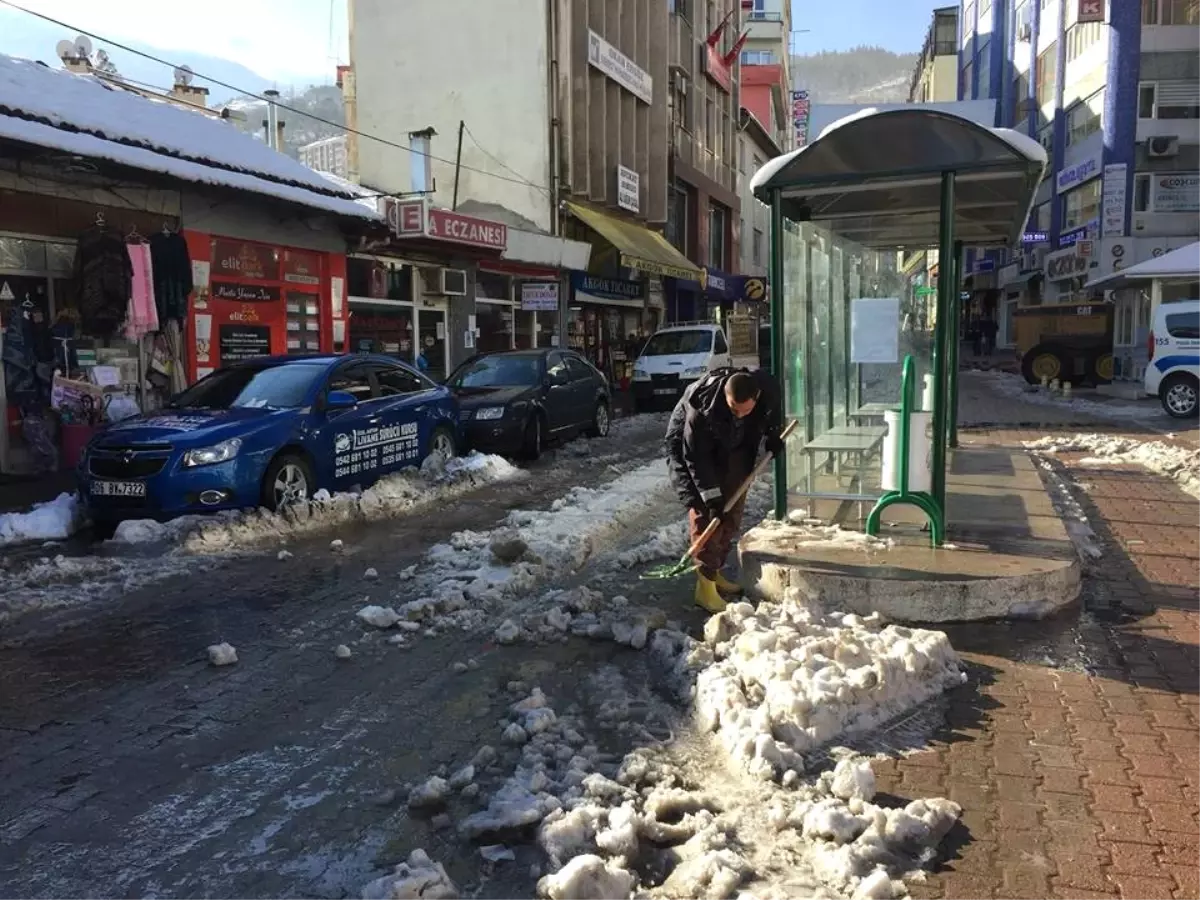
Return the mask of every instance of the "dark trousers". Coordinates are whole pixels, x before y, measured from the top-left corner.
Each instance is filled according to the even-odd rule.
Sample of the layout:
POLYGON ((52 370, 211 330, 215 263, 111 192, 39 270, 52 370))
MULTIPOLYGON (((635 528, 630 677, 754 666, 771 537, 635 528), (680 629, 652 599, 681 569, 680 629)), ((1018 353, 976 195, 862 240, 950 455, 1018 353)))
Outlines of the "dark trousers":
MULTIPOLYGON (((695 556, 700 573, 711 580, 719 569, 723 568, 733 544, 740 530, 745 506, 745 495, 743 495, 728 513, 722 516, 719 524, 707 542, 695 556)), ((689 508, 688 512, 689 530, 689 545, 695 542, 709 525, 710 518, 707 512, 689 508)), ((736 484, 729 493, 738 489, 736 484)))

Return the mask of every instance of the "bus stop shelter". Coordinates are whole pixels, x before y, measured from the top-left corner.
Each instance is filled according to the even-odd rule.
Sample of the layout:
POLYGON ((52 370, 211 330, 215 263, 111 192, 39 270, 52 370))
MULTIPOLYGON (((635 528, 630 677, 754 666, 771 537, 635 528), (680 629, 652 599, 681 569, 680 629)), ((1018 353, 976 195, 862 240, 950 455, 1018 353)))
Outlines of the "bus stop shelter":
POLYGON ((1046 172, 1046 151, 1030 137, 1006 129, 988 128, 950 113, 915 108, 863 112, 830 125, 811 144, 767 162, 752 178, 752 192, 772 209, 771 301, 773 369, 783 388, 785 416, 800 421, 799 435, 776 463, 775 514, 779 518, 819 500, 873 502, 866 529, 878 528, 878 515, 887 504, 906 503, 924 510, 935 546, 943 542, 947 449, 954 435, 957 399, 958 270, 962 247, 1018 246, 1036 191, 1046 172), (927 486, 909 487, 920 480, 906 452, 884 459, 888 419, 907 433, 908 412, 917 410, 917 392, 932 427, 912 436, 914 444, 928 442, 927 486), (938 252, 936 287, 914 284, 899 271, 898 252, 934 249, 938 252), (902 385, 908 385, 909 403, 903 403, 902 385))

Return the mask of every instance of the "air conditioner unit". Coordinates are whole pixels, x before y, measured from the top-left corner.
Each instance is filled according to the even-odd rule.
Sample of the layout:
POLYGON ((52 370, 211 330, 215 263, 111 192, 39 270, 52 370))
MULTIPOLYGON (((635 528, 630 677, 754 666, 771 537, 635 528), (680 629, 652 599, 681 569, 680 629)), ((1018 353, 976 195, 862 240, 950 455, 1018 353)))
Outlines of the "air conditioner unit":
POLYGON ((464 270, 444 268, 426 268, 421 270, 424 292, 428 295, 451 296, 465 296, 467 292, 467 276, 464 270))
POLYGON ((1031 40, 1031 22, 1027 21, 1020 21, 1017 26, 1017 39, 1023 41, 1027 41, 1031 40))
POLYGON ((1158 136, 1150 138, 1147 142, 1147 158, 1167 158, 1179 156, 1179 138, 1175 136, 1158 136))

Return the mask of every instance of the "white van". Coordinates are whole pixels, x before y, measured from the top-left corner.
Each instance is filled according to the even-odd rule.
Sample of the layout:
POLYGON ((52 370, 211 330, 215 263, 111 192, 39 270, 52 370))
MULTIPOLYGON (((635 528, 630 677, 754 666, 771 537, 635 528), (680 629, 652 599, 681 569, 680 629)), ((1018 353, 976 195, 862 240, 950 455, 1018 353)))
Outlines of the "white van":
POLYGON ((722 328, 713 322, 671 324, 660 329, 646 343, 634 365, 633 388, 636 405, 640 409, 674 406, 687 386, 711 370, 730 366, 732 362, 727 339, 722 328))
POLYGON ((1174 418, 1192 418, 1200 414, 1200 300, 1186 300, 1161 304, 1156 310, 1149 339, 1149 360, 1144 377, 1144 387, 1147 393, 1158 396, 1165 411, 1174 418))

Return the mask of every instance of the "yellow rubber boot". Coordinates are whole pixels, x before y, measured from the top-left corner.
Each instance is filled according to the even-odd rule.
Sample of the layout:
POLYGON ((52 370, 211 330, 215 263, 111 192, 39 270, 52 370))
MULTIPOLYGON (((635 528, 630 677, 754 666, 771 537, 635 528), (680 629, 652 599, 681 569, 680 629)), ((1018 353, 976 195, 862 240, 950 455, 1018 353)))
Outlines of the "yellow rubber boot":
POLYGON ((710 613, 718 613, 726 610, 726 603, 718 591, 716 582, 706 578, 698 573, 694 597, 695 604, 710 613))
POLYGON ((725 577, 722 573, 718 571, 715 576, 714 581, 716 588, 721 594, 728 595, 739 596, 744 593, 744 589, 738 584, 725 577))

